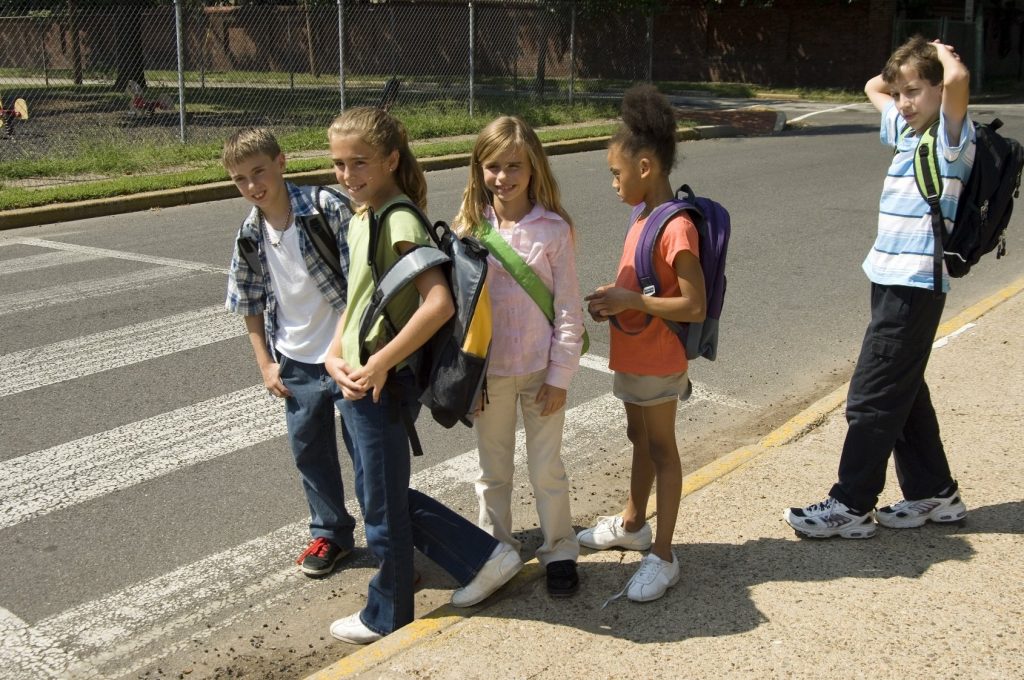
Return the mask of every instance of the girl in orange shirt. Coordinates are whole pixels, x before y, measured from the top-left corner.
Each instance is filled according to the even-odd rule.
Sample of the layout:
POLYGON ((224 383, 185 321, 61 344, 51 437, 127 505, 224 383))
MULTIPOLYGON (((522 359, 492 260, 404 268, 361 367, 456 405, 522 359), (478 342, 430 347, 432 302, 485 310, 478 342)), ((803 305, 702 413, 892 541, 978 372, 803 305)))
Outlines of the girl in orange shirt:
POLYGON ((627 435, 633 446, 630 486, 626 507, 619 515, 599 518, 596 525, 577 534, 581 545, 595 549, 621 548, 650 551, 624 590, 631 601, 649 601, 659 598, 680 579, 679 563, 671 547, 680 502, 682 473, 675 435, 677 403, 689 395, 686 354, 679 339, 660 319, 682 322, 703 322, 706 302, 704 282, 698 256, 698 236, 694 224, 683 212, 670 219, 656 245, 655 268, 663 293, 656 297, 641 294, 634 265, 635 250, 647 217, 655 207, 675 198, 669 178, 676 156, 676 125, 674 111, 666 99, 653 86, 639 86, 627 92, 623 102, 623 123, 609 144, 608 161, 613 187, 625 204, 644 207, 627 235, 615 283, 599 287, 586 298, 592 319, 603 322, 615 315, 617 323, 610 328, 610 368, 615 372, 613 392, 624 402, 627 419, 627 435), (657 536, 652 543, 652 527, 646 522, 647 506, 653 485, 656 489, 657 536))

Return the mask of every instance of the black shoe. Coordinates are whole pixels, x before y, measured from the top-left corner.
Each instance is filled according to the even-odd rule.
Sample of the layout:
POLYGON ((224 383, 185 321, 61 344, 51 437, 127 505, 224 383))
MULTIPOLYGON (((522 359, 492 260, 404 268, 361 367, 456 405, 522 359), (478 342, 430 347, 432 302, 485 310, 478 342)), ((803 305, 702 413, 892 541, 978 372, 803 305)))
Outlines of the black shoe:
POLYGON ((343 549, 325 538, 319 537, 313 540, 302 554, 297 558, 296 563, 300 565, 301 571, 308 576, 315 577, 326 576, 334 570, 338 562, 350 553, 351 549, 343 549))
POLYGON ((579 585, 576 562, 572 560, 561 560, 549 563, 546 567, 546 582, 548 594, 553 597, 568 597, 573 595, 578 591, 579 585))

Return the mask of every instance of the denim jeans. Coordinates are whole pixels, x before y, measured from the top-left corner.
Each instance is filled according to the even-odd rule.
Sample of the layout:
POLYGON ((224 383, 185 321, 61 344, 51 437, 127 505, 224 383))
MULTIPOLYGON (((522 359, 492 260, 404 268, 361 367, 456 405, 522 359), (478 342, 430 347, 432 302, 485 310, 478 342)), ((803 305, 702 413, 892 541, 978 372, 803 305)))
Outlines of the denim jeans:
POLYGON ((954 483, 941 439, 939 426, 925 378, 925 371, 945 301, 945 295, 937 296, 930 289, 872 284, 871 318, 849 388, 846 411, 848 430, 839 465, 838 481, 829 494, 850 507, 862 512, 871 511, 884 487, 888 458, 893 454, 898 480, 905 499, 914 500, 935 496, 954 483))
POLYGON ((345 508, 335 424, 335 404, 344 401, 339 388, 327 372, 323 364, 308 364, 282 356, 280 362, 280 378, 293 395, 285 399, 288 436, 295 462, 307 500, 311 517, 310 532, 313 538, 322 537, 345 549, 353 549, 355 520, 345 508))
POLYGON ((413 555, 414 547, 442 567, 461 585, 469 583, 489 558, 497 544, 496 540, 457 513, 423 493, 410 488, 410 449, 407 435, 400 418, 398 408, 407 409, 414 419, 419 410, 411 373, 406 370, 390 376, 378 403, 374 403, 371 395, 341 404, 346 443, 353 458, 357 494, 363 511, 367 546, 379 563, 379 571, 370 581, 367 600, 360 616, 362 623, 375 632, 386 635, 414 620, 413 555))

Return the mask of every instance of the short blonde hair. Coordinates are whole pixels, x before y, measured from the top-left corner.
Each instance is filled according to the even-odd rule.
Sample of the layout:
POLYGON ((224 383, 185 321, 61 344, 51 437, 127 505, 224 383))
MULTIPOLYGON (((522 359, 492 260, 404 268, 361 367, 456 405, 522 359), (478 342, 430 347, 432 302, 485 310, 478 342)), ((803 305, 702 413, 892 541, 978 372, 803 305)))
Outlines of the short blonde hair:
POLYGON ((225 168, 232 168, 258 154, 264 154, 271 159, 276 159, 282 152, 281 148, 273 134, 268 129, 262 128, 249 127, 240 129, 224 142, 221 160, 225 168))

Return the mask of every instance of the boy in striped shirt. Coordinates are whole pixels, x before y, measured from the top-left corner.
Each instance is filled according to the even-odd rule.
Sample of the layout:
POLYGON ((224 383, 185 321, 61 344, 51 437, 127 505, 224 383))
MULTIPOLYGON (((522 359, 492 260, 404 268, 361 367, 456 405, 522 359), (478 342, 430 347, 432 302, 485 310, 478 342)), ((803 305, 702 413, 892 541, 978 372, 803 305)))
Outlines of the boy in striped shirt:
POLYGON ((933 266, 934 239, 929 206, 918 190, 914 175, 914 157, 920 135, 937 122, 936 139, 942 186, 940 205, 947 232, 951 228, 960 195, 972 169, 975 151, 975 129, 968 115, 969 73, 951 46, 916 36, 894 51, 881 74, 868 81, 864 92, 881 114, 880 141, 895 150, 881 193, 877 238, 862 266, 871 283, 871 317, 850 386, 847 402, 848 431, 839 464, 838 479, 823 502, 787 510, 784 518, 801 536, 818 537, 869 538, 875 534, 877 523, 890 528, 916 528, 928 521, 955 522, 965 518, 967 512, 949 468, 924 374, 949 287, 948 276, 943 268, 940 293, 935 285, 933 266), (874 510, 883 487, 890 453, 894 454, 897 477, 905 499, 874 510))

